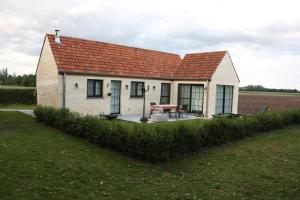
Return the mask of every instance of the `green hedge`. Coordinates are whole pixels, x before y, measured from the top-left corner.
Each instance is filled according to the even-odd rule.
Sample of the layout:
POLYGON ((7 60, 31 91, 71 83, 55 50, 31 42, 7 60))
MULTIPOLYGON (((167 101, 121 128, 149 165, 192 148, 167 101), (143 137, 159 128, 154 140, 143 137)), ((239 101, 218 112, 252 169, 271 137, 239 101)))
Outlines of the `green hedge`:
POLYGON ((0 104, 36 104, 36 90, 34 89, 13 89, 3 88, 5 89, 0 88, 0 104))
POLYGON ((251 117, 245 117, 233 119, 222 118, 211 120, 194 120, 173 122, 152 124, 145 124, 131 123, 118 120, 110 121, 91 116, 82 116, 77 113, 70 112, 68 109, 56 109, 48 107, 37 107, 34 112, 38 121, 72 135, 85 138, 94 143, 111 148, 129 155, 133 157, 150 161, 163 161, 180 154, 196 151, 204 147, 219 145, 242 138, 252 136, 258 133, 280 128, 288 125, 300 123, 300 110, 294 110, 282 112, 258 114, 251 117))

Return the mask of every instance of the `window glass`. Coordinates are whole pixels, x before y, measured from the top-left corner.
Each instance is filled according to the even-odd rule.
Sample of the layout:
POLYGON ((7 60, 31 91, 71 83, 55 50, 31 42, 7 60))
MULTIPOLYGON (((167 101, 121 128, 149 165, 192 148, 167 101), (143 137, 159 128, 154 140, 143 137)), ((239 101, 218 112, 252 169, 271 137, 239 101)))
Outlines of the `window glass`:
POLYGON ((223 85, 217 85, 216 88, 216 99, 215 114, 230 113, 232 113, 233 92, 233 86, 223 85))
POLYGON ((136 92, 135 94, 136 90, 136 83, 135 82, 131 82, 131 91, 130 96, 136 96, 136 92))
POLYGON ((90 97, 102 97, 102 84, 103 84, 102 80, 96 80, 88 79, 87 82, 87 96, 90 97))
POLYGON ((143 96, 142 90, 143 86, 143 83, 139 82, 141 83, 138 83, 137 90, 137 96, 143 96))
POLYGON ((144 86, 144 82, 138 82, 132 81, 131 83, 131 87, 130 96, 133 97, 143 97, 143 93, 142 89, 144 86))
POLYGON ((190 112, 194 112, 203 111, 203 101, 204 93, 203 95, 204 89, 203 85, 199 85, 183 84, 179 84, 178 89, 178 105, 184 106, 182 105, 187 105, 189 113, 190 112))
POLYGON ((101 92, 101 86, 100 81, 95 81, 95 96, 100 96, 101 92))
POLYGON ((88 96, 94 96, 94 85, 92 80, 88 80, 87 97, 88 96))
POLYGON ((161 86, 161 93, 160 104, 169 104, 170 102, 170 84, 168 83, 162 83, 161 86))

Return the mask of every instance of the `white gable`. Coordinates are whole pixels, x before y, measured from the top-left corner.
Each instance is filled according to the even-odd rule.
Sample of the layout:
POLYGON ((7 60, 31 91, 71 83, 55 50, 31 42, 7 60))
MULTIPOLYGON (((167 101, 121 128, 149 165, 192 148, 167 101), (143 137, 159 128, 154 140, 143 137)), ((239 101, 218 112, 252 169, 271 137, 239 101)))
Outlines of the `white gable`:
POLYGON ((217 83, 226 85, 237 84, 239 83, 239 79, 228 52, 227 51, 224 57, 214 73, 212 77, 212 81, 217 83))

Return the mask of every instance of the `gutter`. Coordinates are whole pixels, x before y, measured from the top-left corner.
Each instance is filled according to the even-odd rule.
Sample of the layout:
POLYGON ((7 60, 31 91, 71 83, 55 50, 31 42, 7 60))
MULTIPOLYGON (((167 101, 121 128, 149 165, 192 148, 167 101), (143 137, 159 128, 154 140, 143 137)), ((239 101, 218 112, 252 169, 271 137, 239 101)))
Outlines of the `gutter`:
POLYGON ((59 70, 58 74, 62 74, 66 73, 75 75, 79 75, 88 76, 86 75, 93 76, 98 76, 111 77, 130 78, 142 79, 159 80, 178 81, 205 81, 209 80, 210 82, 210 78, 179 78, 169 77, 165 77, 151 76, 153 77, 135 75, 125 74, 119 74, 105 73, 87 72, 74 71, 66 70, 59 70))
POLYGON ((209 97, 209 82, 211 81, 207 80, 206 85, 207 83, 206 92, 206 108, 205 117, 208 118, 208 111, 209 97))

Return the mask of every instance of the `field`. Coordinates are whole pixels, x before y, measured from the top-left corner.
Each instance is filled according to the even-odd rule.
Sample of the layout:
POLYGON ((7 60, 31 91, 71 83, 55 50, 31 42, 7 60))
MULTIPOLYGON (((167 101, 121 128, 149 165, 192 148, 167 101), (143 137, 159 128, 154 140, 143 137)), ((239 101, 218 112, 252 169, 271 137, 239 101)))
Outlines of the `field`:
POLYGON ((267 105, 273 111, 278 111, 287 109, 300 108, 300 94, 286 93, 281 93, 259 92, 240 92, 239 97, 239 99, 238 112, 242 114, 254 112, 261 112, 267 105))
POLYGON ((0 199, 117 199, 124 200, 128 199, 143 200, 183 199, 187 200, 212 199, 299 199, 300 195, 300 126, 291 126, 284 129, 263 134, 234 143, 216 147, 192 154, 162 164, 151 164, 131 159, 112 151, 98 147, 81 139, 73 137, 35 122, 33 118, 20 113, 12 112, 0 112, 0 199))

